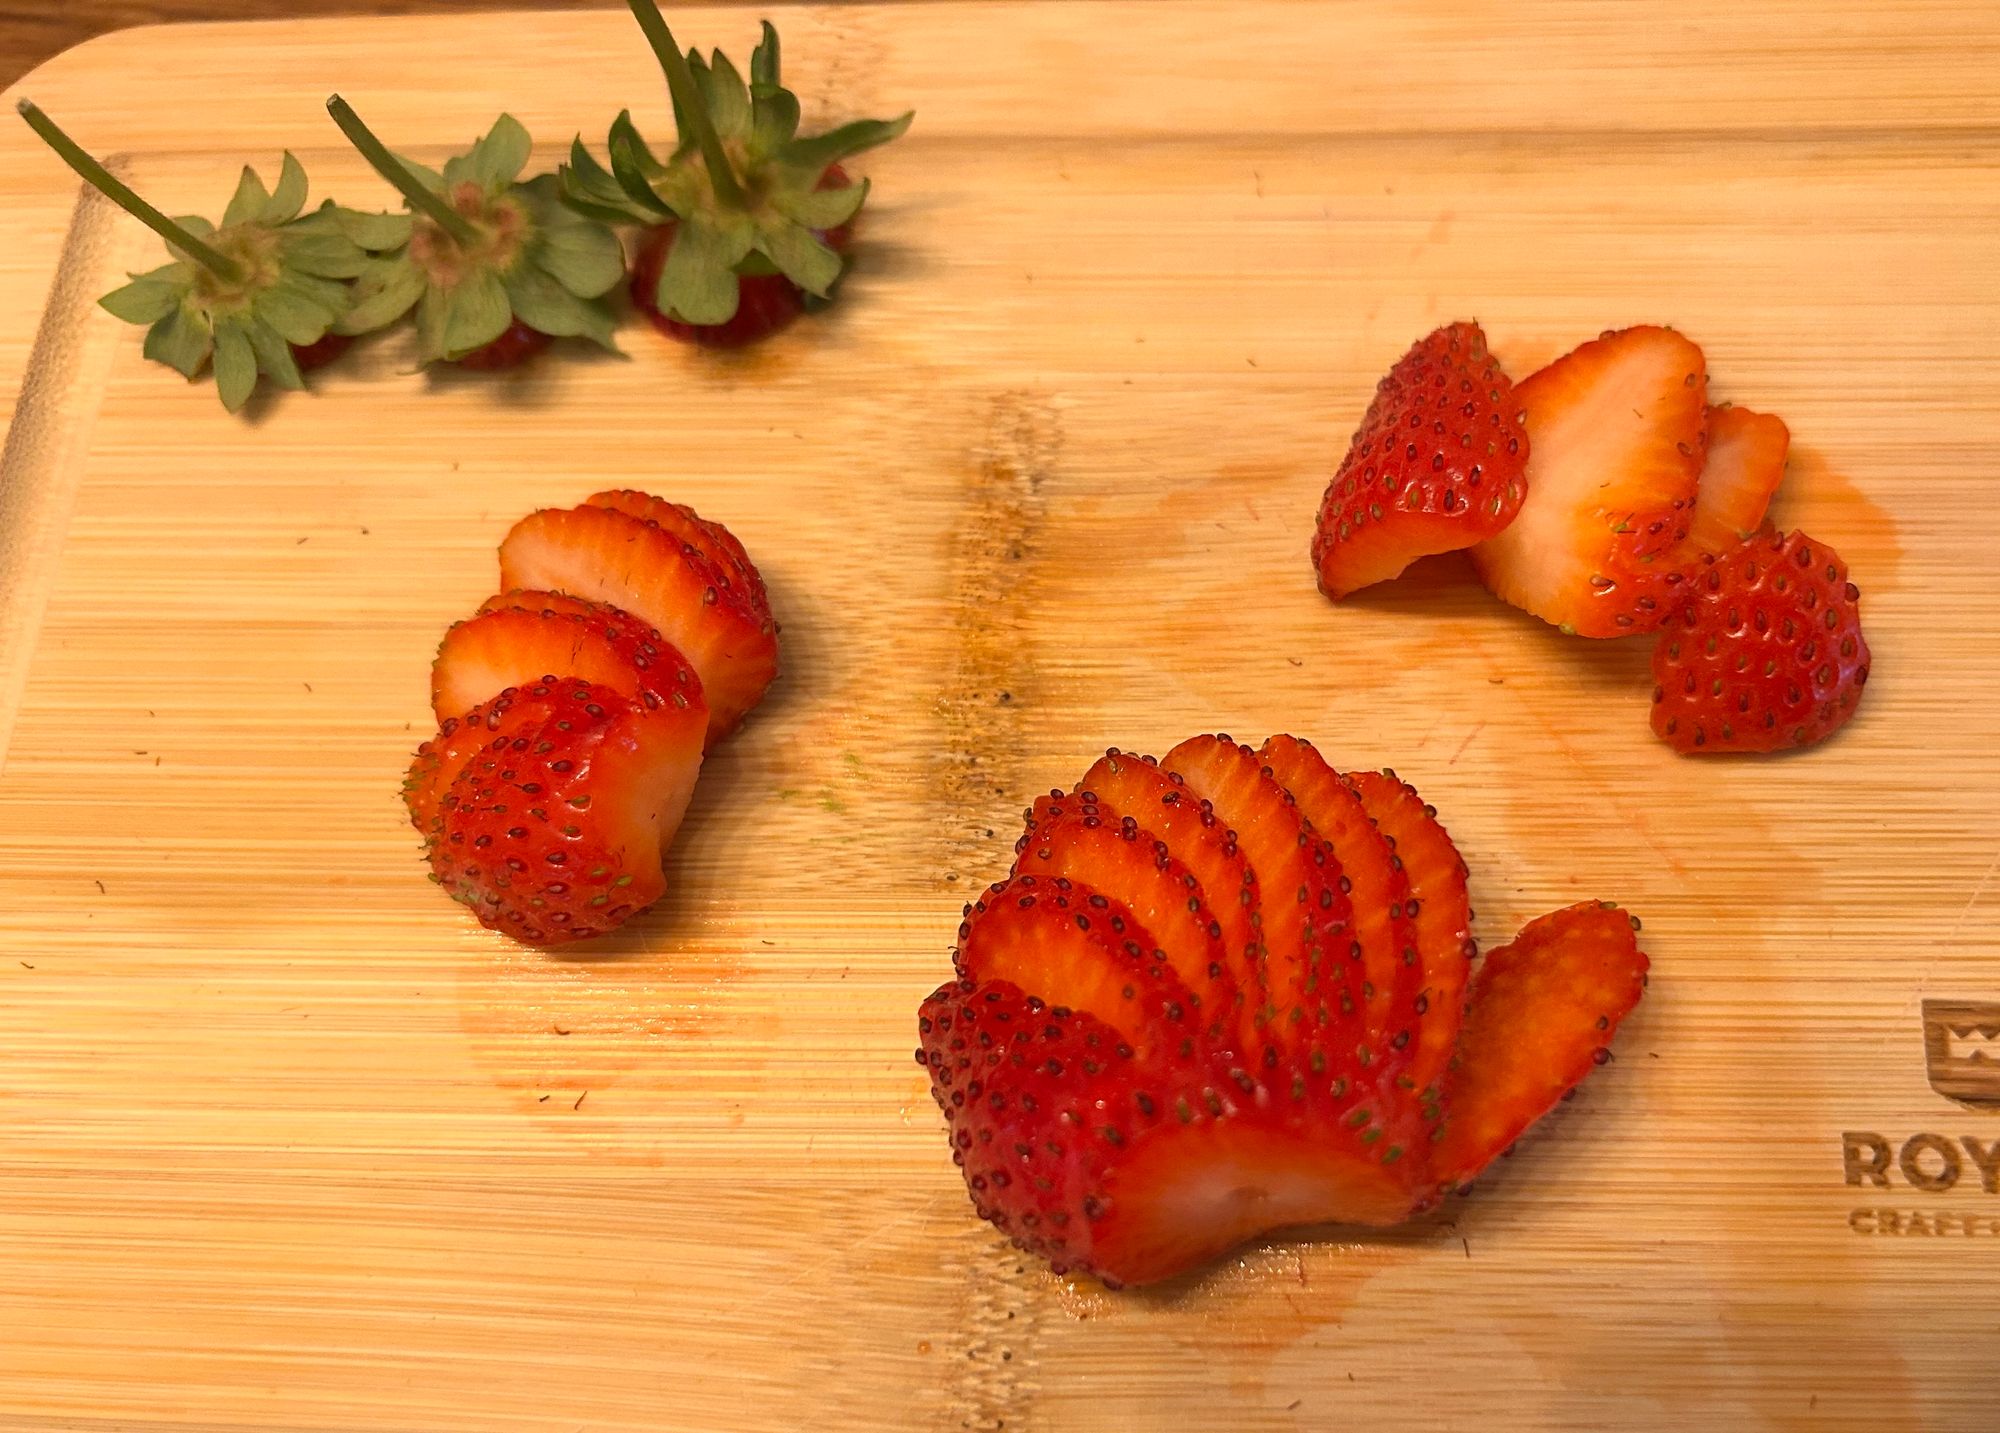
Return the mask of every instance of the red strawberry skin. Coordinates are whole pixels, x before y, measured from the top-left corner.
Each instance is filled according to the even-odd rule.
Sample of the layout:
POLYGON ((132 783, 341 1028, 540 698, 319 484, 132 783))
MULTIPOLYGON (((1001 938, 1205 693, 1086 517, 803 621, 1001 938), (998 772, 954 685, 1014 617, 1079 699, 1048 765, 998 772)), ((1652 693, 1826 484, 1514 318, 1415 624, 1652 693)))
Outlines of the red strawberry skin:
POLYGON ((531 327, 517 318, 498 338, 453 360, 455 367, 476 371, 499 371, 520 366, 549 348, 555 342, 552 336, 531 327))
POLYGON ((1861 628, 1856 588, 1837 552, 1801 533, 1758 535, 1705 565, 1690 584, 1691 597, 1659 634, 1652 660, 1655 688, 1651 719, 1654 733, 1684 755, 1768 751, 1815 745, 1852 719, 1869 678, 1871 656, 1861 628))
POLYGON ((1334 599, 1396 576, 1419 557, 1472 547, 1510 524, 1525 497, 1529 444, 1512 383, 1488 351, 1484 333, 1476 323, 1456 323, 1436 330, 1411 348, 1382 379, 1361 426, 1321 502, 1311 550, 1321 590, 1334 599))
MULTIPOLYGON (((781 273, 738 275, 738 310, 727 322, 715 325, 693 325, 661 311, 657 298, 659 278, 678 231, 672 221, 647 229, 633 263, 629 289, 633 303, 663 335, 717 351, 747 347, 785 328, 805 310, 805 294, 781 273)), ((851 243, 853 226, 851 221, 819 235, 831 250, 845 255, 851 243)), ((841 166, 835 163, 823 174, 816 187, 823 190, 845 187, 851 182, 841 166)))

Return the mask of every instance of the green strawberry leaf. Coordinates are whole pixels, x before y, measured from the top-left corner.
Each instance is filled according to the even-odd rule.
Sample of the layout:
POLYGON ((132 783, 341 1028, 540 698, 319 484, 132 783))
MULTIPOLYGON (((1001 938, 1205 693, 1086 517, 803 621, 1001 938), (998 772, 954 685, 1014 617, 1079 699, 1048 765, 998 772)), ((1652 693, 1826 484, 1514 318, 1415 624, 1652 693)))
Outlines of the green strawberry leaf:
POLYGON ((258 371, 285 390, 298 390, 305 386, 289 342, 269 326, 254 319, 243 327, 253 353, 258 371))
POLYGON ((285 267, 307 274, 336 280, 356 278, 369 263, 369 256, 362 248, 337 229, 302 232, 298 224, 287 228, 281 241, 282 261, 285 267))
POLYGON ((725 140, 745 138, 749 132, 751 117, 751 100, 742 77, 725 55, 719 49, 714 51, 711 64, 699 77, 711 119, 718 134, 725 140))
POLYGON ((800 120, 800 107, 795 95, 783 88, 758 84, 752 87, 752 121, 750 143, 757 158, 763 159, 778 152, 795 138, 800 120))
POLYGON ((183 264, 172 263, 145 274, 132 276, 131 282, 104 295, 99 301, 100 306, 127 323, 150 326, 169 315, 178 307, 191 285, 193 276, 183 264))
POLYGON ((816 297, 828 298, 832 286, 840 276, 843 265, 841 258, 806 227, 790 220, 780 218, 761 226, 759 247, 793 283, 816 297))
POLYGON ((640 209, 662 217, 671 217, 673 212, 653 189, 651 181, 665 173, 665 169, 646 145, 626 110, 613 122, 608 139, 609 158, 614 179, 631 202, 640 209))
POLYGON ((426 291, 425 278, 406 254, 373 260, 353 285, 350 305, 334 325, 334 330, 344 335, 357 335, 381 329, 403 317, 426 291))
POLYGON ((913 112, 908 112, 894 121, 858 120, 817 136, 793 141, 785 146, 774 156, 778 161, 812 173, 815 177, 830 164, 894 140, 906 132, 913 118, 913 112))
POLYGON ((254 389, 258 374, 258 363, 241 321, 228 320, 217 324, 214 333, 213 366, 220 398, 225 408, 232 413, 239 411, 254 389))
POLYGON ((144 356, 173 368, 189 379, 194 379, 209 358, 213 344, 210 326, 192 303, 184 301, 170 313, 155 323, 148 333, 143 346, 144 356))
POLYGON ((241 171, 238 185, 223 215, 222 227, 231 227, 258 219, 271 202, 271 197, 253 168, 246 164, 241 171))
POLYGON ((850 220, 862 205, 869 190, 869 182, 865 179, 836 189, 804 192, 781 190, 772 194, 771 205, 781 214, 812 230, 825 231, 836 228, 850 220))
POLYGON ((498 275, 489 269, 472 269, 464 280, 447 291, 443 332, 445 356, 456 358, 491 343, 506 331, 514 317, 505 288, 498 275))
POLYGON ((308 180, 301 164, 291 152, 285 151, 282 157, 280 178, 267 203, 257 217, 261 222, 275 226, 287 224, 296 219, 303 210, 308 190, 308 180))
POLYGON ((747 222, 722 227, 689 222, 679 226, 657 284, 656 301, 662 312, 673 314, 689 324, 715 325, 727 322, 736 313, 740 291, 735 265, 750 252, 755 236, 747 222))
POLYGON ((530 265, 521 265, 504 277, 504 287, 514 315, 531 327, 557 337, 586 337, 616 352, 613 338, 614 320, 607 306, 576 295, 550 274, 530 265))
POLYGON ((763 20, 760 42, 752 52, 750 81, 753 88, 776 88, 781 84, 780 75, 781 53, 778 33, 770 21, 763 20))
POLYGON ((649 222, 657 216, 634 205, 609 171, 592 156, 579 137, 573 141, 568 163, 559 167, 558 176, 563 202, 572 212, 604 223, 649 222))
POLYGON ((424 362, 434 362, 447 357, 446 334, 449 304, 447 291, 428 286, 420 286, 420 295, 415 304, 415 320, 424 362))
POLYGON ((350 240, 363 249, 372 253, 386 252, 401 248, 408 242, 413 226, 413 217, 408 213, 376 213, 328 206, 317 212, 327 215, 350 240))
POLYGON ((503 113, 486 136, 475 144, 469 156, 474 177, 491 190, 514 183, 530 158, 532 142, 528 131, 512 115, 503 113))
POLYGON ((616 234, 597 223, 554 224, 543 231, 531 261, 558 281, 569 292, 583 299, 594 299, 612 290, 625 276, 624 255, 616 234))
POLYGON ((288 342, 302 346, 316 342, 322 337, 341 312, 340 308, 330 308, 318 299, 281 282, 257 295, 252 302, 252 315, 288 342))

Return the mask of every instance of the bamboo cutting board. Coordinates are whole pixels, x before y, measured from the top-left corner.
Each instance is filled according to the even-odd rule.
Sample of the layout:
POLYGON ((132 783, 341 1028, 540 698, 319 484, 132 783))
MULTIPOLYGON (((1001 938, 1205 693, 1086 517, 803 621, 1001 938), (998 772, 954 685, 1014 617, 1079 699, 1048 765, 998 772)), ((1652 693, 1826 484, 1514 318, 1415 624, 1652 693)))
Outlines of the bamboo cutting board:
MULTIPOLYGON (((0 1425, 10 1430, 1577 1429, 1955 1430, 2000 1428, 2000 1194, 1978 1165, 2000 1142, 2000 968, 2000 485, 2000 9, 1955 3, 1388 5, 947 3, 777 11, 809 117, 918 111, 911 135, 879 154, 858 269, 839 307, 748 356, 717 360, 627 328, 628 360, 546 362, 514 378, 416 377, 392 342, 238 421, 155 366, 91 300, 157 251, 16 127, 0 128, 0 733, 0 1425), (973 1219, 912 1055, 916 1002, 942 978, 961 900, 1005 869, 1020 807, 1111 744, 1152 751, 1206 729, 1309 734, 1341 765, 1393 764, 1435 801, 1469 858, 1484 942, 1586 895, 1641 912, 1655 977, 1611 1064, 1470 1197, 1404 1232, 1284 1238, 1161 1291, 1116 1297, 1039 1272, 973 1219), (1646 731, 1646 646, 1571 642, 1486 598, 1454 559, 1334 609, 1315 594, 1304 551, 1315 501, 1378 375, 1422 330, 1477 315, 1517 376, 1605 326, 1671 321, 1706 345, 1716 396, 1782 413, 1797 441, 1781 516, 1838 547, 1861 586, 1876 675, 1857 723, 1819 753, 1754 763, 1677 760, 1646 731), (614 483, 652 488, 728 522, 765 568, 784 629, 785 676, 705 771, 661 907, 618 938, 560 958, 476 930, 426 882, 397 797, 437 635, 495 585, 494 545, 514 517, 614 483)), ((218 210, 240 164, 295 147, 323 192, 387 200, 319 110, 338 87, 397 145, 434 159, 511 107, 549 161, 628 101, 658 131, 666 99, 630 18, 613 13, 146 29, 90 43, 22 85, 169 212, 218 210)), ((747 48, 754 11, 683 13, 685 41, 747 48)))

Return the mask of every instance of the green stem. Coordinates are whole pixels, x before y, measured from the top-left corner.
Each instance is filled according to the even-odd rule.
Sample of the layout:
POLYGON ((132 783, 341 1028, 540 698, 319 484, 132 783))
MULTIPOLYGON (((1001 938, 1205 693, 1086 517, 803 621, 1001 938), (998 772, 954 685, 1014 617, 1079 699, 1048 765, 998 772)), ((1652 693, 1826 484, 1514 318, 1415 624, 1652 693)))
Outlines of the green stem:
POLYGON ((399 191, 411 206, 435 222, 463 246, 469 247, 479 243, 480 234, 470 221, 424 184, 368 129, 344 99, 336 93, 327 100, 327 109, 337 125, 375 171, 399 191))
POLYGON ((16 107, 24 120, 81 178, 172 245, 207 268, 227 283, 238 283, 244 276, 240 263, 229 258, 147 203, 80 147, 32 102, 23 98, 16 107))
POLYGON ((718 200, 734 208, 744 208, 745 196, 729 162, 693 73, 654 0, 628 0, 628 4, 660 62, 670 89, 703 154, 718 200))

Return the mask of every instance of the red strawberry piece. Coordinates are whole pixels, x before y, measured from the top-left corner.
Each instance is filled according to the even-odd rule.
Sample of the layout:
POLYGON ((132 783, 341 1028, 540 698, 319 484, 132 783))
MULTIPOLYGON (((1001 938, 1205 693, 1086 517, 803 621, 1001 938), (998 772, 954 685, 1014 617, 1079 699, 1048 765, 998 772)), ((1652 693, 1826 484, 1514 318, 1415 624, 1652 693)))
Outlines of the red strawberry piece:
POLYGON ((1267 1009, 1259 1013, 1265 1038, 1283 1043, 1289 1052, 1320 1051, 1336 1064, 1355 1056, 1366 1069, 1377 1062, 1381 1053, 1367 1048, 1361 962, 1351 930, 1352 914, 1339 866, 1328 843, 1315 832, 1288 792, 1265 771, 1263 761, 1252 749, 1223 736, 1199 736, 1177 745, 1160 761, 1163 769, 1178 775, 1236 837, 1255 878, 1260 897, 1258 921, 1266 968, 1267 1009))
POLYGON ((614 509, 655 524, 682 541, 685 548, 705 561, 719 586, 743 598, 750 611, 763 620, 772 620, 768 596, 762 577, 740 541, 721 524, 702 518, 690 507, 630 489, 614 489, 596 493, 586 500, 589 504, 614 509))
POLYGON ((1706 459, 1701 473, 1688 544, 1698 552, 1720 556, 1761 530, 1769 504, 1784 477, 1789 449, 1789 430, 1780 418, 1738 407, 1726 406, 1708 409, 1706 459))
POLYGON ((1196 1003, 1142 923, 1125 904, 1072 880, 1021 874, 994 886, 968 907, 953 960, 961 976, 978 981, 1005 980, 1055 1006, 1091 1012, 1141 1054, 1172 1049, 1199 1037, 1196 1003))
POLYGON ((1528 495, 1511 525, 1471 550, 1481 579, 1500 598, 1569 632, 1592 638, 1654 630, 1675 606, 1686 575, 1680 547, 1689 533, 1705 449, 1706 373, 1701 349, 1677 333, 1659 327, 1634 327, 1587 342, 1517 385, 1531 447, 1527 467, 1528 495))
MULTIPOLYGON (((783 329, 804 311, 808 295, 780 271, 737 272, 738 299, 734 316, 720 324, 693 324, 662 310, 658 297, 660 276, 678 235, 677 223, 669 221, 646 230, 632 268, 630 292, 633 303, 666 336, 714 349, 732 349, 750 345, 783 329)), ((816 232, 821 241, 836 254, 845 255, 852 241, 852 219, 831 229, 816 232)), ((822 175, 815 187, 821 191, 847 188, 852 182, 840 165, 834 163, 822 175)))
POLYGON ((1288 790, 1315 830, 1332 844, 1353 909, 1353 938, 1360 944, 1370 1044, 1392 1068, 1405 1070, 1422 1047, 1415 1037, 1428 1012, 1430 993, 1425 989, 1414 921, 1417 906, 1402 864, 1357 795, 1308 741, 1282 734, 1266 741, 1258 753, 1273 777, 1288 790))
POLYGON ((517 318, 497 338, 450 361, 459 368, 477 371, 497 371, 519 366, 549 348, 554 341, 553 336, 535 329, 517 318))
POLYGON ((328 330, 322 337, 310 344, 290 344, 294 365, 302 373, 313 371, 331 363, 341 356, 352 344, 354 337, 328 330))
MULTIPOLYGON (((1061 814, 1051 815, 1024 837, 1014 866, 1016 876, 1075 882, 1086 892, 1110 898, 1129 911, 1189 993, 1193 1015, 1188 1024, 1209 1039, 1222 1038, 1222 1025, 1233 1025, 1239 1001, 1222 938, 1222 928, 1205 903, 1199 882, 1162 842, 1135 827, 1101 815, 1098 808, 1072 796, 1060 804, 1061 814)), ((1020 981, 1032 993, 1056 998, 1020 981)))
POLYGON ((1350 772, 1343 777, 1392 849, 1411 896, 1404 910, 1410 916, 1421 968, 1421 986, 1417 999, 1416 1049, 1403 1076, 1426 1102, 1434 1101, 1436 1085, 1450 1058, 1464 1012, 1463 999, 1475 946, 1471 934, 1466 865, 1434 811, 1412 787, 1390 772, 1350 772))
POLYGON ((1853 717, 1869 674, 1870 656, 1858 615, 1859 590, 1847 580, 1846 565, 1830 547, 1796 532, 1760 534, 1704 566, 1690 584, 1691 597, 1661 632, 1652 658, 1655 687, 1651 721, 1655 734, 1682 753, 1760 752, 1817 744, 1853 717))
POLYGON ((1419 557, 1471 547, 1503 529, 1514 519, 1526 492, 1524 470, 1530 450, 1512 383, 1487 350, 1485 335, 1476 323, 1457 323, 1438 329, 1414 345, 1380 382, 1369 408, 1321 502, 1311 551, 1321 590, 1337 600, 1360 588, 1395 577, 1419 557))
POLYGON ((685 810, 700 763, 700 741, 686 724, 661 719, 609 687, 569 678, 517 688, 511 707, 462 766, 438 803, 437 831, 428 851, 439 882, 488 926, 532 944, 556 944, 613 930, 664 893, 661 858, 685 810))
POLYGON ((412 823, 429 847, 438 834, 439 804, 467 761, 487 744, 513 706, 517 691, 501 691, 488 702, 444 719, 437 734, 419 746, 402 787, 412 823))
POLYGON ((710 708, 709 745, 727 733, 760 698, 777 670, 776 624, 758 615, 743 591, 717 583, 712 566, 688 554, 685 543, 656 524, 606 507, 586 505, 569 510, 540 510, 517 522, 499 549, 502 587, 563 592, 615 606, 650 624, 694 666, 710 708))
POLYGON ((1129 823, 1164 846, 1197 881, 1202 899, 1218 929, 1224 950, 1224 974, 1214 979, 1228 987, 1228 1003, 1239 1035, 1251 1034, 1251 1018, 1267 1004, 1264 963, 1260 942, 1260 905, 1256 879, 1234 835, 1176 774, 1161 770, 1153 758, 1111 750, 1085 773, 1073 797, 1123 826, 1129 823))
POLYGON ((484 606, 480 614, 455 625, 446 633, 433 666, 433 706, 441 722, 505 690, 549 678, 576 678, 610 687, 662 719, 686 724, 698 745, 707 733, 708 712, 698 677, 684 657, 652 628, 618 609, 549 593, 515 592, 484 606))
POLYGON ((1472 983, 1469 1011, 1445 1089, 1446 1123, 1432 1159, 1436 1176, 1447 1186, 1469 1181, 1609 1055, 1609 1045, 1618 1023, 1638 1004, 1649 964, 1635 942, 1636 923, 1612 905, 1588 902, 1536 918, 1510 943, 1488 953, 1472 983))
POLYGON ((1059 1272, 1089 1272, 1114 1285, 1151 1283, 1197 1266, 1252 1236, 1289 1225, 1333 1220, 1377 1225, 1396 1222, 1410 1211, 1416 1160, 1390 1159, 1361 1123, 1308 1131, 1289 1096, 1199 1056, 1145 1060, 1107 1024, 1087 1012, 1053 1008, 1009 983, 962 980, 939 990, 921 1007, 919 1051, 978 1212, 1059 1272))

